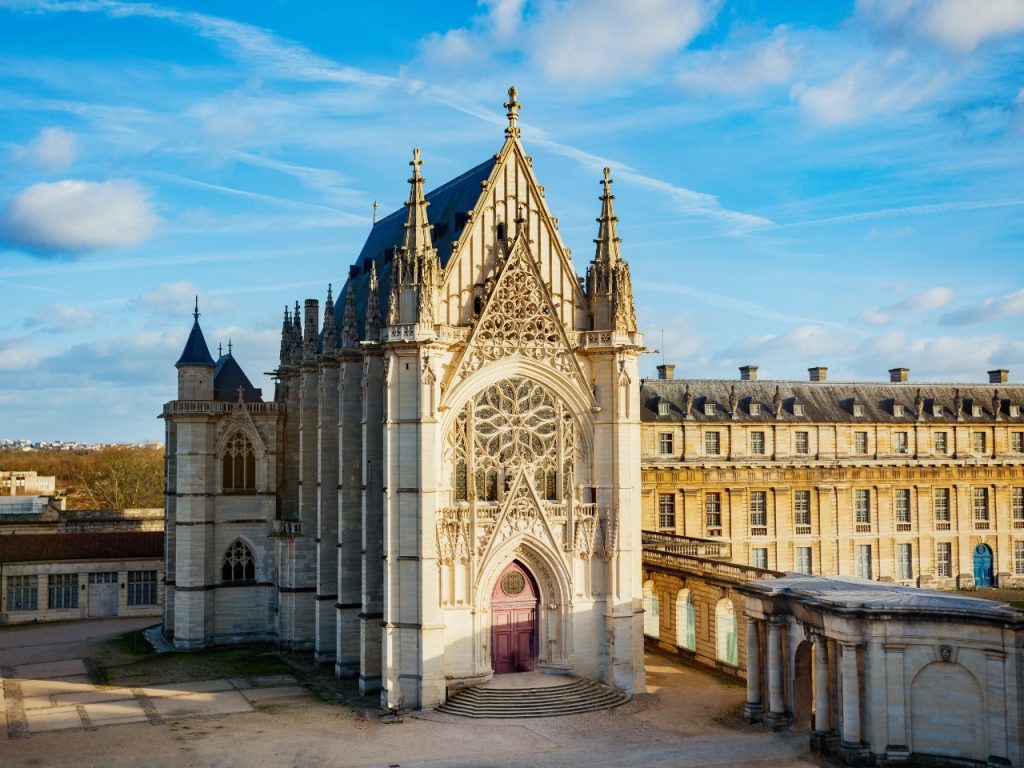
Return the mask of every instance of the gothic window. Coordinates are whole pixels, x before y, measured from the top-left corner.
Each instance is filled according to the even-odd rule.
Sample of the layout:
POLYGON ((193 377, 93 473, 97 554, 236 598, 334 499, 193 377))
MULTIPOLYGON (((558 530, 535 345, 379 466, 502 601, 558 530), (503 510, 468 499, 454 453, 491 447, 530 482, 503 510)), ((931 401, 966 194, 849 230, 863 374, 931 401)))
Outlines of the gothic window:
POLYGON ((738 666, 737 626, 734 606, 729 598, 723 598, 718 603, 716 607, 716 656, 718 660, 730 665, 738 666))
POLYGON ((676 646, 690 650, 696 650, 696 632, 695 609, 689 589, 682 589, 677 593, 676 604, 676 646))
POLYGON ((255 569, 255 558, 250 548, 243 541, 237 540, 229 547, 224 557, 222 568, 222 582, 236 582, 255 581, 256 576, 255 569))
POLYGON ((223 478, 223 490, 228 491, 256 490, 256 468, 255 453, 252 443, 242 432, 236 432, 226 444, 222 460, 223 478))
POLYGON ((448 436, 446 448, 453 472, 453 492, 455 500, 468 500, 470 496, 469 479, 473 481, 473 496, 482 501, 499 501, 520 471, 524 470, 541 498, 555 500, 571 492, 573 471, 578 457, 577 436, 573 417, 558 399, 542 386, 528 379, 516 377, 503 380, 480 393, 458 414, 454 428, 448 436))

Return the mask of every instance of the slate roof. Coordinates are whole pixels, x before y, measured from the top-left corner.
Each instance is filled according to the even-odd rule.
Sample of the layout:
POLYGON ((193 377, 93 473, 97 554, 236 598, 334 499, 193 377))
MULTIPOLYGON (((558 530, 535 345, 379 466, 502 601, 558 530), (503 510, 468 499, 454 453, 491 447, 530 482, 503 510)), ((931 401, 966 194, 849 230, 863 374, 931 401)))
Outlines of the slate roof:
POLYGON ((175 365, 178 366, 189 365, 214 367, 215 363, 211 355, 196 317, 188 339, 181 355, 175 365))
POLYGON ((998 389, 1001 401, 1001 418, 1006 422, 1024 424, 1024 416, 1009 417, 1009 404, 1024 407, 1024 384, 977 384, 858 382, 807 382, 760 380, 645 379, 641 383, 641 421, 646 422, 680 422, 684 417, 685 391, 688 384, 693 398, 690 414, 695 422, 733 422, 729 411, 730 391, 734 385, 738 401, 738 423, 775 423, 773 399, 777 385, 783 400, 781 423, 850 423, 863 422, 918 423, 914 403, 918 388, 924 401, 924 423, 958 423, 953 406, 958 388, 963 401, 963 423, 969 423, 973 419, 992 420, 992 397, 998 389), (669 404, 669 415, 658 416, 658 404, 663 397, 669 404), (714 403, 716 407, 713 417, 705 414, 704 403, 714 403), (863 405, 863 416, 854 417, 853 403, 863 405), (760 404, 760 415, 751 415, 751 402, 760 404), (982 417, 971 416, 975 403, 982 408, 982 417), (804 416, 794 415, 794 404, 803 405, 804 416), (893 404, 903 405, 903 416, 895 416, 893 404), (941 416, 932 415, 935 404, 942 406, 941 416))
POLYGON ((739 591, 749 594, 788 596, 801 601, 842 611, 862 611, 892 613, 932 613, 941 619, 951 615, 962 616, 967 615, 1005 621, 1022 622, 1024 615, 1003 603, 985 599, 952 594, 852 577, 821 576, 790 574, 785 577, 751 581, 739 586, 739 591))
POLYGON ((52 562, 75 560, 164 558, 164 532, 123 532, 28 534, 10 534, 0 535, 0 563, 52 562))
POLYGON ((237 401, 239 385, 243 388, 243 400, 248 403, 262 402, 262 392, 260 388, 255 388, 230 352, 221 356, 215 364, 214 377, 214 401, 237 401))
MULTIPOLYGON (((343 319, 345 297, 348 285, 352 283, 358 320, 359 336, 363 336, 365 325, 365 314, 371 261, 375 261, 378 280, 378 291, 383 317, 388 312, 389 284, 392 261, 391 249, 401 245, 407 208, 403 207, 378 220, 374 225, 357 259, 351 267, 345 286, 337 295, 335 314, 339 338, 343 319)), ((441 266, 445 267, 452 253, 452 244, 459 236, 466 222, 465 215, 474 208, 482 193, 481 183, 488 178, 497 161, 493 157, 426 194, 425 198, 430 204, 426 212, 432 227, 433 246, 437 249, 441 266)))

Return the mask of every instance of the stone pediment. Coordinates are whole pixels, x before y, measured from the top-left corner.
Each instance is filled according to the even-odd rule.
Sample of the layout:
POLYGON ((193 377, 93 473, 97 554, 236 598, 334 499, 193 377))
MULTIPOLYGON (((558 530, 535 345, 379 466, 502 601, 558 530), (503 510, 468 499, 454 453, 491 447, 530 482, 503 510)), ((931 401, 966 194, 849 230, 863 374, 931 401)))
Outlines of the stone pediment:
POLYGON ((537 493, 525 467, 515 477, 510 487, 505 500, 494 522, 485 533, 480 542, 478 551, 481 563, 489 562, 492 551, 502 542, 519 535, 529 536, 548 545, 553 552, 562 551, 561 534, 564 534, 563 526, 559 525, 557 533, 544 511, 544 502, 537 493))

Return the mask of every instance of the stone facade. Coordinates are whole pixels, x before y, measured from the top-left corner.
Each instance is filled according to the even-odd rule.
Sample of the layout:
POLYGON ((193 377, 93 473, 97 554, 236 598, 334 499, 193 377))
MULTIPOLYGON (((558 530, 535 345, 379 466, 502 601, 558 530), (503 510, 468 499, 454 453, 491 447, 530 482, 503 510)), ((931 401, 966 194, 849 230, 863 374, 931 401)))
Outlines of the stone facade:
POLYGON ((757 381, 754 367, 748 366, 740 381, 656 379, 641 383, 644 528, 730 543, 733 561, 777 570, 859 576, 920 587, 1024 586, 1024 387, 1006 383, 1006 371, 991 371, 989 385, 910 384, 903 369, 895 369, 889 383, 836 383, 825 381, 825 368, 811 369, 813 382, 757 381))
POLYGON ((56 495, 56 478, 52 476, 40 476, 34 471, 0 471, 0 495, 21 496, 29 495, 52 496, 56 495))
POLYGON ((257 639, 308 650, 391 707, 432 707, 445 701, 449 689, 491 677, 502 628, 489 602, 510 563, 531 579, 539 596, 520 646, 510 651, 514 666, 595 677, 630 691, 643 690, 640 515, 640 408, 637 358, 641 352, 627 264, 621 256, 607 170, 595 253, 584 280, 577 276, 519 137, 517 95, 511 89, 505 143, 494 157, 425 195, 419 150, 414 151, 407 206, 376 222, 336 301, 329 288, 323 319, 313 298, 285 313, 274 402, 253 395, 247 379, 218 384, 228 366, 210 357, 197 322, 179 364, 179 395, 163 409, 167 432, 168 597, 164 628, 179 649, 257 639))

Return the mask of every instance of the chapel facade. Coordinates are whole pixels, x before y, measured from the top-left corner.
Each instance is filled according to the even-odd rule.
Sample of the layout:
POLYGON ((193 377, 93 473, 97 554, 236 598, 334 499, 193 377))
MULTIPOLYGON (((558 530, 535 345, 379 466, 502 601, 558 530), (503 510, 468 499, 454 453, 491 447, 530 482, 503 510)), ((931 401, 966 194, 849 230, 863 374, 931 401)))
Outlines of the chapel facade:
POLYGON ((329 289, 322 319, 316 299, 284 315, 274 400, 266 403, 229 352, 213 360, 196 318, 178 365, 178 398, 164 405, 167 455, 167 562, 164 631, 180 649, 265 640, 309 651, 391 707, 433 707, 445 701, 449 691, 507 672, 536 670, 592 677, 631 692, 644 690, 641 582, 640 381, 637 362, 644 343, 637 330, 628 265, 621 254, 608 172, 605 168, 595 252, 584 279, 575 270, 519 137, 517 92, 510 88, 504 144, 493 157, 426 194, 418 148, 413 154, 408 203, 375 223, 336 300, 329 289))

